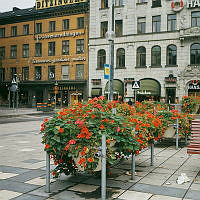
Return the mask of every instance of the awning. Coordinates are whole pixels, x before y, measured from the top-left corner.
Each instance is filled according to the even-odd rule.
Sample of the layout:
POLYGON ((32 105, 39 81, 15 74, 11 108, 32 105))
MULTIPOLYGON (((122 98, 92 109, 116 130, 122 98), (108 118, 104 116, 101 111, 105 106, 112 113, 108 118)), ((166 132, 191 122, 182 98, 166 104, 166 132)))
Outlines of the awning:
POLYGON ((140 89, 137 90, 137 94, 140 95, 156 96, 160 96, 160 86, 158 82, 154 80, 148 79, 144 79, 146 80, 141 80, 140 83, 140 89))
POLYGON ((96 96, 101 96, 102 94, 102 89, 100 88, 92 88, 91 93, 92 98, 93 97, 96 96))
MULTIPOLYGON (((117 80, 113 80, 113 93, 115 94, 119 94, 117 95, 123 96, 124 94, 124 90, 123 83, 121 81, 117 80)), ((109 82, 107 82, 106 85, 105 90, 105 94, 109 92, 108 90, 109 82)))

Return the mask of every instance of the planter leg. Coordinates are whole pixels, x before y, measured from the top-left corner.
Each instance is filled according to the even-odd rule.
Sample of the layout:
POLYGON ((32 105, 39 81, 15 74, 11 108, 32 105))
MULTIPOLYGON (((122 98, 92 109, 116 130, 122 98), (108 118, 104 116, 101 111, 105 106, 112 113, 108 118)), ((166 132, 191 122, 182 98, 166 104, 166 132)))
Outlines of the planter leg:
POLYGON ((132 153, 132 164, 131 169, 132 171, 131 176, 131 180, 135 180, 135 154, 132 153))
POLYGON ((176 150, 178 150, 179 144, 179 123, 177 118, 176 123, 176 150))
POLYGON ((101 200, 106 200, 106 136, 104 133, 102 136, 102 164, 101 179, 101 200))
POLYGON ((46 151, 46 192, 49 193, 50 193, 50 156, 46 151))
POLYGON ((154 143, 152 143, 151 146, 151 166, 155 165, 154 164, 154 143))

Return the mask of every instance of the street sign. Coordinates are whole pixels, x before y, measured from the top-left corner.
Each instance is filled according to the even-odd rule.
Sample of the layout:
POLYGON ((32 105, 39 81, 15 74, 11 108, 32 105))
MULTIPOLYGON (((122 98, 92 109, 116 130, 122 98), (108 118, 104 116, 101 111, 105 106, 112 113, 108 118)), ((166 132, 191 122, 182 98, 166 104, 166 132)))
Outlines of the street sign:
POLYGON ((105 79, 109 80, 110 78, 110 65, 108 64, 104 64, 104 79, 105 79))
POLYGON ((132 84, 132 89, 139 89, 140 87, 140 81, 133 81, 132 84))

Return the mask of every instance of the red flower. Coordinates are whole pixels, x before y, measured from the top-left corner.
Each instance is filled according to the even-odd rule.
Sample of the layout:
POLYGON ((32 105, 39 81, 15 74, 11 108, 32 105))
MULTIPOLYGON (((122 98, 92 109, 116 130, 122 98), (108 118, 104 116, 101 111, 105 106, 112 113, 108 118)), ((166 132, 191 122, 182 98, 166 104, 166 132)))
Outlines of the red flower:
POLYGON ((46 144, 45 147, 45 149, 49 149, 51 146, 48 144, 46 144))
POLYGON ((120 127, 117 127, 117 130, 115 131, 120 132, 121 128, 120 130, 120 127))
POLYGON ((92 114, 94 115, 91 115, 92 120, 93 119, 96 118, 96 115, 92 114))
POLYGON ((53 176, 56 176, 57 174, 54 170, 52 173, 53 176))
POLYGON ((105 129, 105 126, 104 125, 100 125, 99 128, 101 129, 105 129))
POLYGON ((84 123, 84 121, 83 121, 79 119, 74 123, 78 125, 83 125, 84 123))
POLYGON ((59 131, 59 133, 64 133, 64 129, 62 128, 60 128, 59 131))
POLYGON ((64 149, 64 150, 69 151, 67 150, 71 147, 70 146, 69 144, 65 146, 64 149))
POLYGON ((46 118, 45 117, 44 122, 48 122, 48 118, 46 118))
POLYGON ((80 165, 81 165, 86 162, 86 159, 85 158, 81 158, 78 163, 80 165))
POLYGON ((87 155, 86 154, 85 151, 82 151, 81 154, 83 156, 87 155))
POLYGON ((69 142, 67 143, 71 145, 76 144, 76 140, 73 140, 73 139, 69 141, 69 142))
POLYGON ((88 157, 88 162, 92 163, 93 161, 94 163, 94 160, 91 156, 89 159, 88 157))

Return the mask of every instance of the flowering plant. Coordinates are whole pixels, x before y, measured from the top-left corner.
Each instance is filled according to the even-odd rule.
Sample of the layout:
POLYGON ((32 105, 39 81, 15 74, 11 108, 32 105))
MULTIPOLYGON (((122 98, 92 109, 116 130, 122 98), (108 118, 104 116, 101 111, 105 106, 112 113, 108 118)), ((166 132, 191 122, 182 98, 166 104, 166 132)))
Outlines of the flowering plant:
POLYGON ((182 105, 182 111, 185 113, 194 113, 195 109, 196 109, 196 105, 199 103, 200 103, 199 99, 194 97, 186 96, 185 95, 182 99, 181 103, 182 105))

